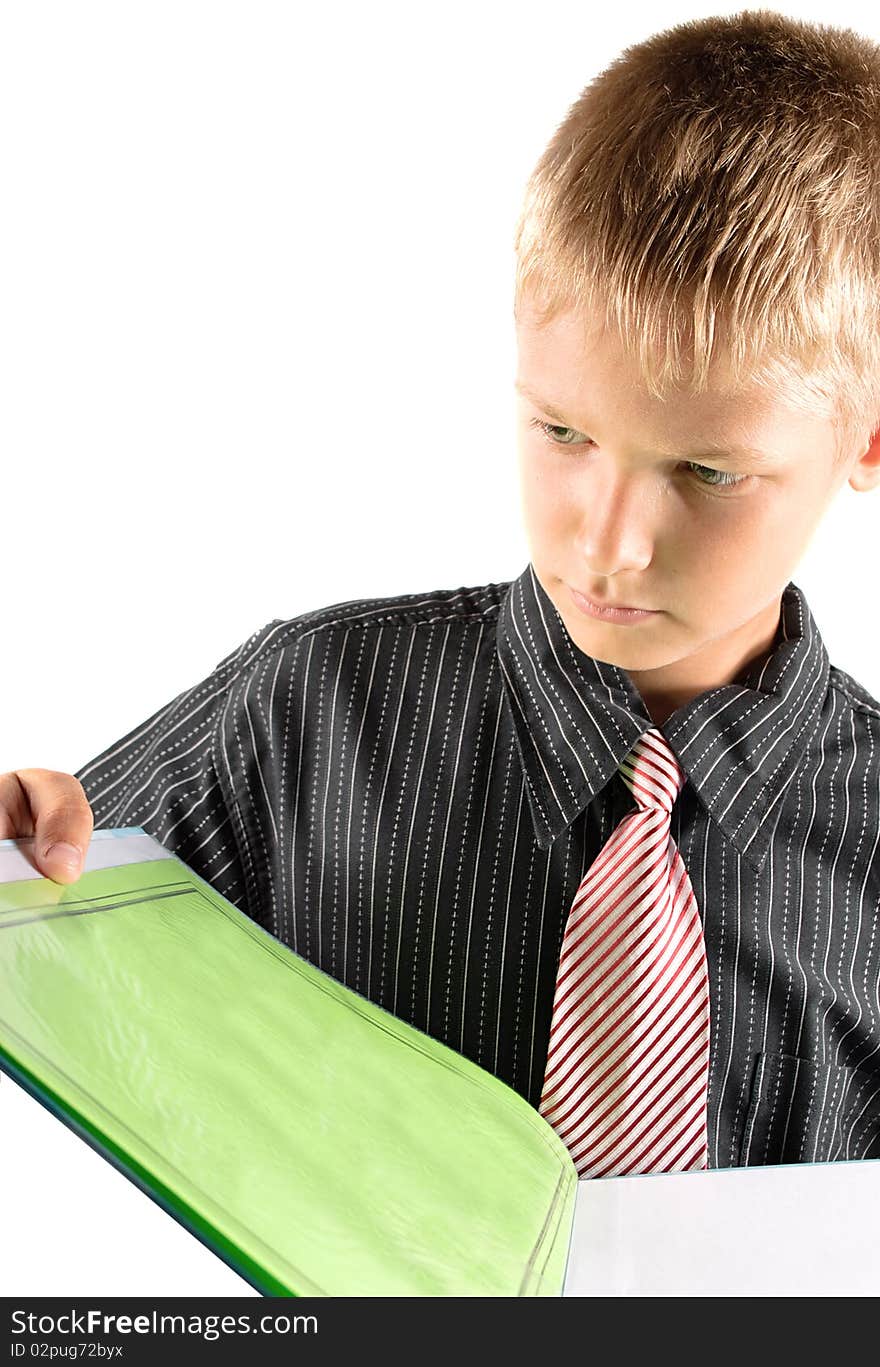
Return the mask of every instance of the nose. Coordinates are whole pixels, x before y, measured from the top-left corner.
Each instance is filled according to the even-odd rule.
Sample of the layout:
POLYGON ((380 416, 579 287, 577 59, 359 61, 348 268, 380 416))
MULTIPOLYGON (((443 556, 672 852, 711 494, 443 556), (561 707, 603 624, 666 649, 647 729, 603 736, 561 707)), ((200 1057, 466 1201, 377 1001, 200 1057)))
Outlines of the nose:
POLYGON ((653 557, 657 515, 657 492, 651 492, 649 476, 634 474, 616 473, 606 465, 604 469, 596 469, 592 480, 588 481, 578 548, 583 562, 596 576, 609 577, 622 571, 636 572, 646 569, 653 557))

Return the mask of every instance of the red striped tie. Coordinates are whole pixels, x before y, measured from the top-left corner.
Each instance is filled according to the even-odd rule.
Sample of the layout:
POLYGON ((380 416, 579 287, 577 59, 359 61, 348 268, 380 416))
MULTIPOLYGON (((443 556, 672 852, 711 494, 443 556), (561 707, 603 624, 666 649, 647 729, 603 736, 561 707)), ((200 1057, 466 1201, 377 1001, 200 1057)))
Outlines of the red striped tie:
POLYGON ((619 769, 639 808, 622 819, 583 878, 570 911, 561 948, 546 1069, 539 1110, 567 1145, 580 1178, 707 1168, 707 1095, 710 1029, 708 972, 703 932, 695 896, 682 859, 670 833, 671 809, 686 778, 661 730, 651 727, 642 735, 619 769))

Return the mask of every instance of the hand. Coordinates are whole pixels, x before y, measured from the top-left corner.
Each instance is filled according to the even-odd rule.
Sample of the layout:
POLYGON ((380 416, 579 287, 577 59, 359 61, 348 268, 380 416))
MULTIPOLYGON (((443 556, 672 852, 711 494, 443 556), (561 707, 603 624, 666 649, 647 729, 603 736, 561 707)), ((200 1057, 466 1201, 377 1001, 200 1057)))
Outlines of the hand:
POLYGON ((79 877, 94 825, 94 817, 81 783, 70 774, 41 768, 27 768, 0 774, 0 839, 34 836, 34 859, 42 875, 63 884, 75 882, 79 877))

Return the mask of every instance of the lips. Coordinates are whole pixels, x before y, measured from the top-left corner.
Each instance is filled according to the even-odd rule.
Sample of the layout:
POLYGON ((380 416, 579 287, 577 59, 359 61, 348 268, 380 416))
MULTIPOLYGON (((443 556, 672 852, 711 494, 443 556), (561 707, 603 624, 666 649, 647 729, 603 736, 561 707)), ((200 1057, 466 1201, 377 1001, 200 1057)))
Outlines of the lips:
POLYGON ((574 604, 580 612, 594 620, 623 626, 646 621, 650 617, 656 615, 658 610, 620 607, 604 603, 598 603, 569 586, 568 591, 574 604))
POLYGON ((623 604, 614 602, 580 590, 574 590, 582 597, 586 599, 600 609, 609 609, 623 611, 654 611, 641 605, 623 604))

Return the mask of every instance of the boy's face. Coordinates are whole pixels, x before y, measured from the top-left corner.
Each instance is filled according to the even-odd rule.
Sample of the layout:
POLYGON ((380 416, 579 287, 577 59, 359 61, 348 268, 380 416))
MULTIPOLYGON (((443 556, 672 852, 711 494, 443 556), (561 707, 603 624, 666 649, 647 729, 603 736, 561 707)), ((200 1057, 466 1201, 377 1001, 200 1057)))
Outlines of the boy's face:
POLYGON ((870 487, 877 479, 876 465, 834 461, 834 432, 830 422, 799 414, 774 396, 716 390, 661 402, 647 394, 613 334, 593 330, 587 336, 582 315, 568 311, 541 327, 525 305, 517 321, 518 438, 523 509, 533 568, 577 646, 592 657, 620 666, 630 674, 658 724, 693 695, 732 680, 772 643, 778 626, 781 594, 833 495, 852 474, 853 487, 870 487), (591 617, 575 600, 572 589, 608 604, 654 609, 651 615, 623 623, 591 617), (752 448, 752 454, 717 454, 736 446, 752 448))

